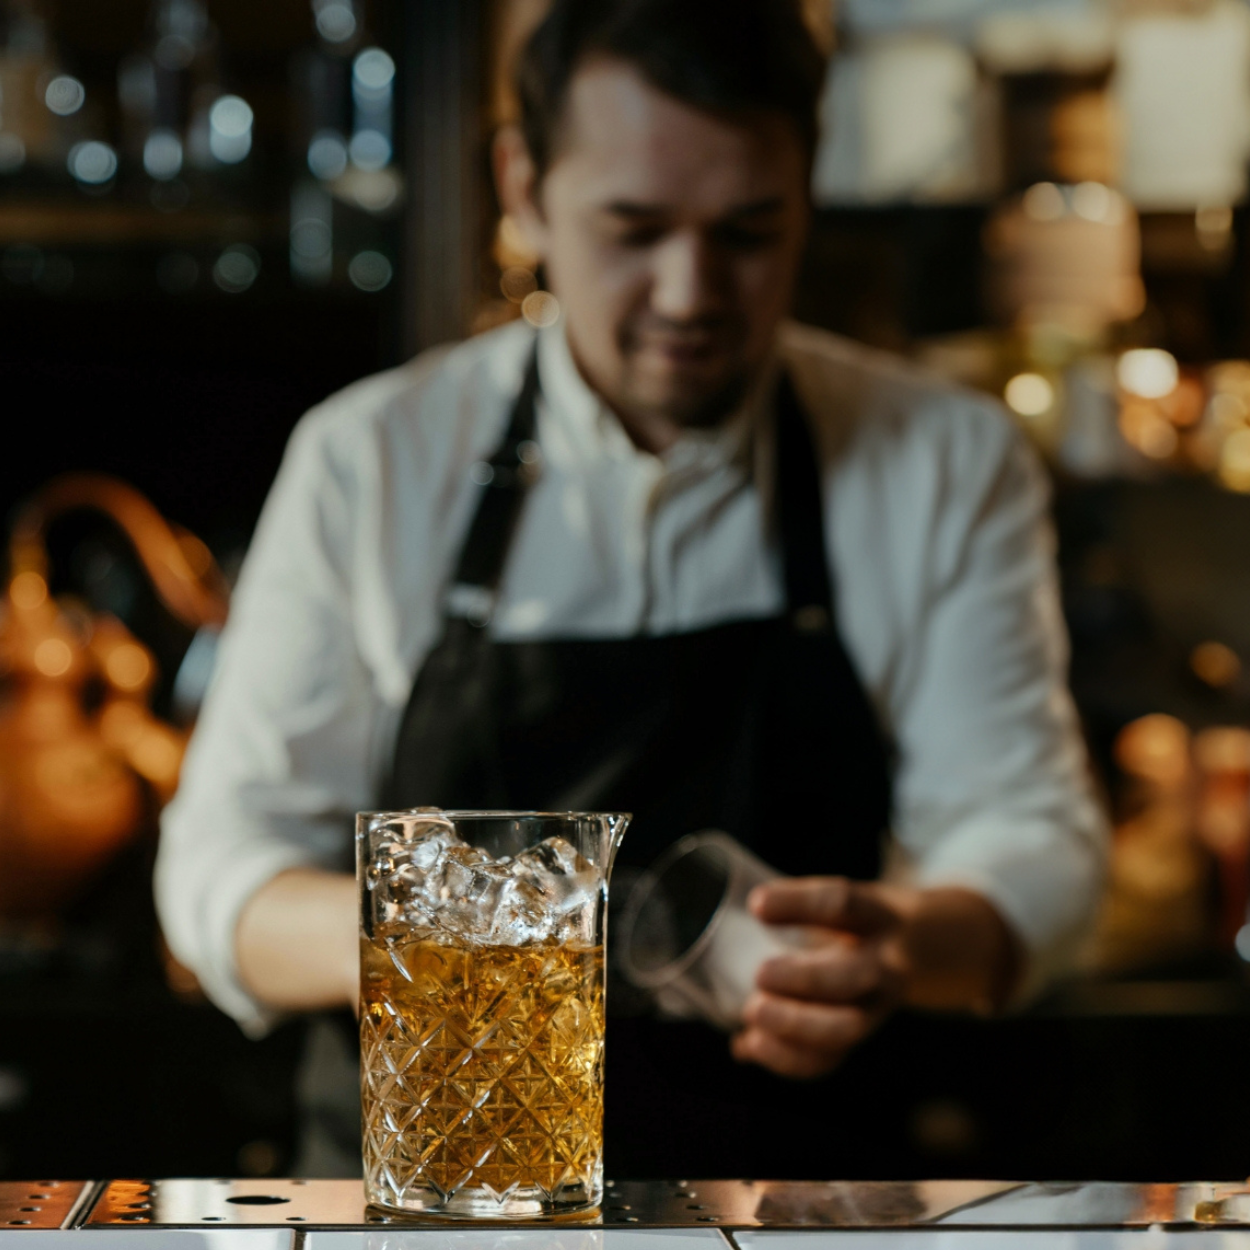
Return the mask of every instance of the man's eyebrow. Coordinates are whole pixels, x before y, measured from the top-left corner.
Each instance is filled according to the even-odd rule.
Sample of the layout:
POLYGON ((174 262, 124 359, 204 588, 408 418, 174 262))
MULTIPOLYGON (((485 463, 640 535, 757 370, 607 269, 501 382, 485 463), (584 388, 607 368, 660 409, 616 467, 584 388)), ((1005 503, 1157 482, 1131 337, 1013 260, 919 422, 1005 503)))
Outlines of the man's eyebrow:
MULTIPOLYGON (((655 204, 618 200, 604 205, 602 211, 608 214, 627 219, 646 219, 667 216, 671 211, 671 207, 663 204, 655 204)), ((773 196, 733 207, 724 214, 724 219, 737 219, 768 215, 782 210, 786 206, 783 196, 773 196)))

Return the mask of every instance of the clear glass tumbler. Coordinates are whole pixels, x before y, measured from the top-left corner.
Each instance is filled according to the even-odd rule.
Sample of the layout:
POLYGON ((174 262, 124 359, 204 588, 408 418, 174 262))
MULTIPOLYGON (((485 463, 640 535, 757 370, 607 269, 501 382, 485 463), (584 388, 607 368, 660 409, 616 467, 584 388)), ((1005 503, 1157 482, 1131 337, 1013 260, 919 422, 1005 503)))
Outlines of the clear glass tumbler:
POLYGON ((604 994, 604 956, 607 884, 613 858, 630 817, 624 814, 416 810, 358 815, 356 843, 361 909, 361 1057, 364 1173, 367 1201, 388 1210, 476 1218, 539 1218, 594 1209, 602 1201, 604 994))
POLYGON ((726 1031, 737 1028, 760 966, 768 959, 820 941, 812 929, 764 924, 749 912, 746 901, 753 887, 782 876, 724 832, 712 830, 686 836, 667 850, 635 883, 622 914, 621 967, 628 981, 655 994, 659 1007, 668 1014, 699 1016, 726 1031))

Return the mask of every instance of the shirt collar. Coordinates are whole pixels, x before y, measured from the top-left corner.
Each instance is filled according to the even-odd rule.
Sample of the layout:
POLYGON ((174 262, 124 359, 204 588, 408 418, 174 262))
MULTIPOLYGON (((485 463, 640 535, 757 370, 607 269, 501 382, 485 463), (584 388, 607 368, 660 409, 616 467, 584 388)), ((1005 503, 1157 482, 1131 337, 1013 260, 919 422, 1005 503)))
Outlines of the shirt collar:
POLYGON ((672 446, 658 456, 638 449, 613 412, 584 380, 571 354, 563 318, 538 332, 538 366, 544 404, 575 451, 584 457, 621 459, 643 457, 658 460, 666 472, 702 471, 737 463, 749 469, 754 460, 759 433, 768 425, 778 368, 775 352, 739 406, 716 428, 686 430, 672 446))

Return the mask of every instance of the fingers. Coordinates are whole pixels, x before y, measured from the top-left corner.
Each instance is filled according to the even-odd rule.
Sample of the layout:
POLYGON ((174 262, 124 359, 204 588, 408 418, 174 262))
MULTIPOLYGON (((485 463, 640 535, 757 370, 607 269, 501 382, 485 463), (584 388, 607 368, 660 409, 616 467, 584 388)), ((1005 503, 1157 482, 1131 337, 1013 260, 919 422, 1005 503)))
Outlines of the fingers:
POLYGON ((732 1052, 739 1061, 756 1063, 782 1076, 798 1079, 811 1079, 825 1074, 837 1066, 845 1052, 830 1053, 794 1045, 761 1030, 747 1029, 735 1036, 731 1043, 732 1052))
POLYGON ((884 1013, 859 1006, 805 1003, 757 991, 744 1009, 745 1028, 732 1041, 732 1052, 740 1061, 757 1063, 781 1075, 800 1079, 815 1077, 832 1070, 876 1025, 884 1013))
POLYGON ((837 1004, 893 992, 896 978, 874 949, 838 944, 776 957, 765 962, 757 972, 756 983, 760 989, 792 998, 837 1004))
POLYGON ((756 887, 749 896, 748 905, 755 916, 766 923, 818 925, 863 934, 878 932, 896 925, 899 918, 896 909, 886 901, 877 887, 838 877, 809 877, 771 881, 756 887))
POLYGON ((862 1040, 872 1028, 874 1019, 870 1009, 860 1005, 805 1002, 779 996, 763 991, 756 991, 747 1002, 743 1012, 743 1021, 748 1028, 765 1032, 780 1040, 797 1046, 840 1054, 848 1050, 862 1040))

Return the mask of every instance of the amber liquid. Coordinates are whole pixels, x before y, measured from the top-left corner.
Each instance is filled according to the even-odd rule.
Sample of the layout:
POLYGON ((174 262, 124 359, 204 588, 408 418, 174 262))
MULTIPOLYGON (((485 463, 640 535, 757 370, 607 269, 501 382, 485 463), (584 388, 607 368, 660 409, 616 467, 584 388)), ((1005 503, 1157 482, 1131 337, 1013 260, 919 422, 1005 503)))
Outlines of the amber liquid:
POLYGON ((430 939, 390 947, 362 942, 362 1090, 366 1187, 369 1200, 384 1206, 456 1214, 536 1215, 597 1206, 602 1190, 604 976, 602 947, 532 946, 453 946, 430 939))

